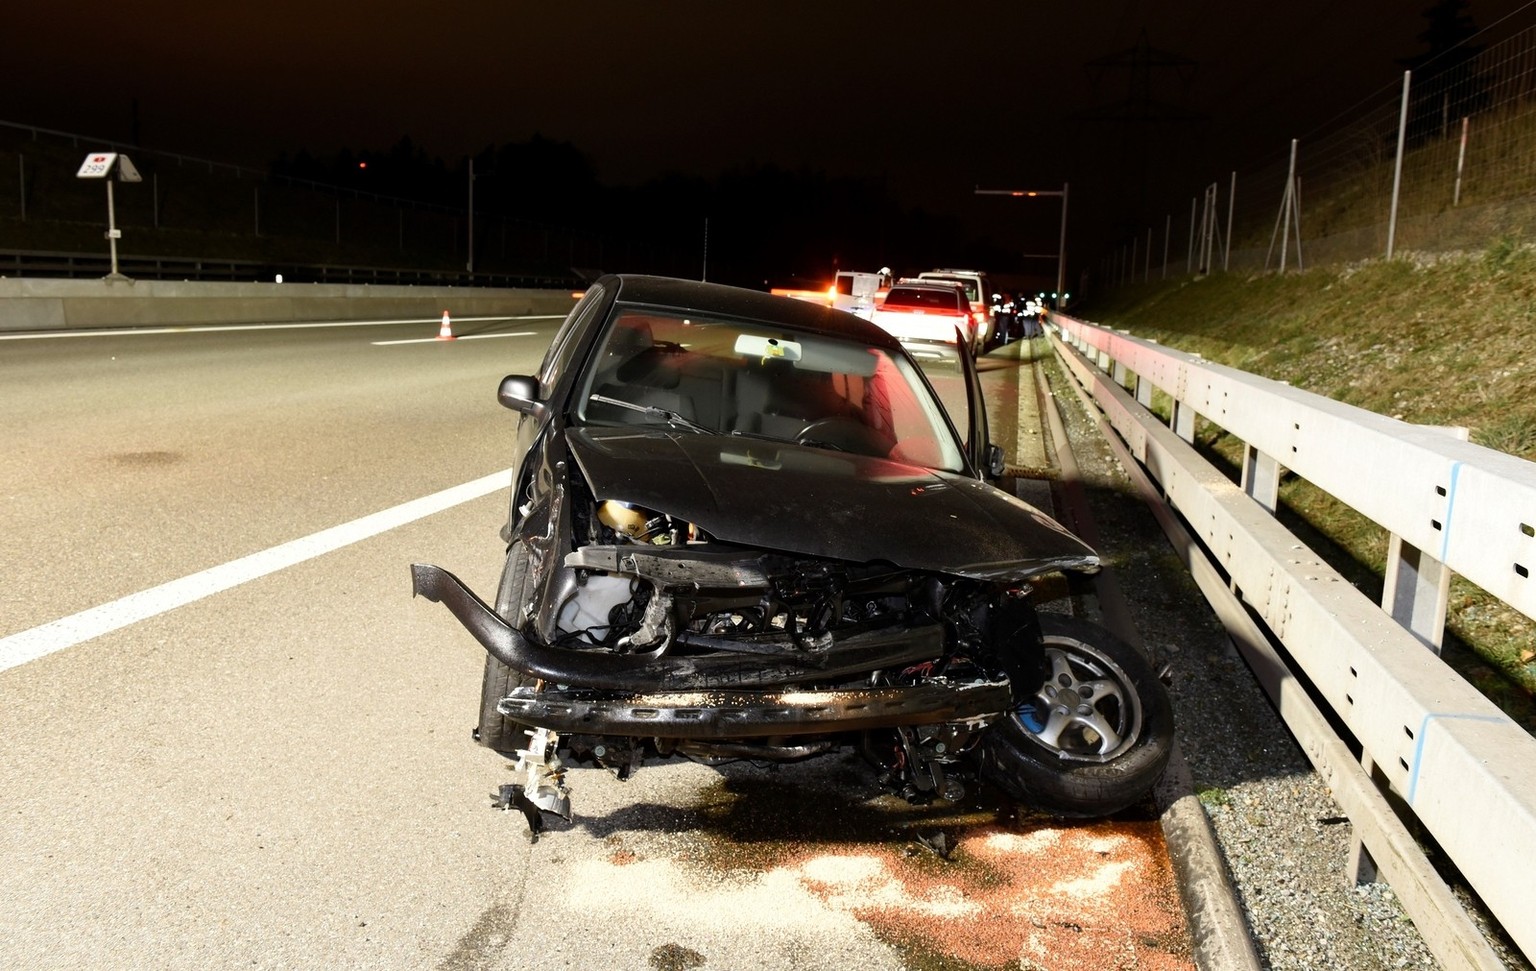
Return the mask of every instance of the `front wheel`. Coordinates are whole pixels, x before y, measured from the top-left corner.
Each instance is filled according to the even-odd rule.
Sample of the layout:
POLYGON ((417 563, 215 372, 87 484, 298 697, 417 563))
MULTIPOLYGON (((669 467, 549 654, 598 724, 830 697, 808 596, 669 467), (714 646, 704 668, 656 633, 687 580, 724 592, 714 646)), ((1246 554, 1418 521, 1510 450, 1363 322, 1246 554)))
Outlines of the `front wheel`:
MULTIPOLYGON (((481 695, 480 715, 474 738, 481 744, 509 756, 526 745, 527 739, 524 725, 503 716, 498 709, 497 704, 515 688, 534 683, 535 679, 506 665, 487 652, 481 695)), ((511 547, 498 589, 495 609, 501 617, 515 626, 520 625, 522 609, 527 597, 527 577, 528 555, 518 544, 511 547)))
POLYGON ((1039 614, 1047 676, 1039 686, 1015 686, 1014 708, 988 730, 980 754, 982 776, 1010 796, 1052 814, 1074 817, 1093 817, 1111 814, 1144 798, 1160 777, 1170 757, 1173 738, 1172 704, 1149 661, 1128 644, 1094 624, 1059 614, 1039 614))

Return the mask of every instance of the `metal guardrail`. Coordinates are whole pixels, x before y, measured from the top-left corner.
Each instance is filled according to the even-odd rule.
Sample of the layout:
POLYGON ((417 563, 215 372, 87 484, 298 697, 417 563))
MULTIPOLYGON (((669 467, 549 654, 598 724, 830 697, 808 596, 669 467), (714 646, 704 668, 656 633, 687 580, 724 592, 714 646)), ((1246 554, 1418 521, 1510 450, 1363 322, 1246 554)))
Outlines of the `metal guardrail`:
MULTIPOLYGON (((280 275, 286 283, 307 283, 567 289, 581 286, 580 277, 574 272, 568 275, 488 273, 444 270, 348 266, 217 259, 119 255, 119 273, 134 279, 183 280, 233 282, 272 282, 280 275)), ((112 269, 108 254, 13 250, 0 250, 0 276, 100 279, 112 269)))
MULTIPOLYGON (((1052 318, 1065 340, 1081 353, 1063 356, 1131 454, 1187 523, 1227 588, 1260 623, 1359 747, 1365 773, 1387 794, 1338 784, 1342 775, 1363 767, 1338 765, 1338 740, 1317 738, 1327 724, 1298 713, 1309 703, 1289 672, 1258 671, 1286 720, 1349 814, 1369 854, 1380 859, 1402 858, 1399 820, 1356 817, 1388 794, 1429 833, 1527 957, 1536 955, 1536 922, 1530 922, 1526 902, 1536 859, 1536 740, 1434 655, 1450 571, 1458 572, 1529 616, 1536 606, 1528 568, 1536 563, 1536 465, 1459 439, 1442 430, 1407 424, 1059 314, 1052 318), (1386 609, 1372 602, 1286 531, 1272 516, 1280 468, 1288 468, 1397 536, 1388 576, 1386 609), (1192 449, 1196 413, 1246 443, 1243 484, 1235 486, 1192 449), (1155 386, 1174 401, 1171 429, 1146 410, 1155 386)), ((1443 964, 1449 967, 1493 967, 1483 941, 1468 942, 1447 926, 1464 926, 1432 900, 1393 884, 1443 964)))

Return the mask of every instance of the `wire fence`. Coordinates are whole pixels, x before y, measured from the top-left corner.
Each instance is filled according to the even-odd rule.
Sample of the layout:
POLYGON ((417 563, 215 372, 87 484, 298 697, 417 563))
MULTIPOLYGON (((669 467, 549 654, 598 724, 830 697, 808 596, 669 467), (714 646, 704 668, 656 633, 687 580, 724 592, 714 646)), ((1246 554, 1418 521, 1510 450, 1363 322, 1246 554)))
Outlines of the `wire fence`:
POLYGON ((1181 273, 1286 269, 1391 256, 1405 251, 1442 252, 1483 249, 1504 238, 1536 235, 1536 26, 1487 47, 1467 54, 1454 50, 1405 75, 1402 86, 1392 85, 1294 144, 1294 169, 1290 153, 1254 169, 1214 173, 1188 202, 1171 207, 1165 219, 1104 257, 1100 277, 1117 284, 1181 273))
POLYGON ((108 204, 100 181, 76 178, 85 151, 114 151, 130 154, 144 181, 119 187, 114 202, 116 225, 123 230, 123 252, 155 257, 265 262, 270 260, 466 271, 556 278, 570 275, 573 268, 615 265, 680 275, 696 272, 697 256, 651 240, 547 224, 445 206, 279 175, 266 171, 31 126, 0 122, 0 250, 78 253, 102 249, 108 204))

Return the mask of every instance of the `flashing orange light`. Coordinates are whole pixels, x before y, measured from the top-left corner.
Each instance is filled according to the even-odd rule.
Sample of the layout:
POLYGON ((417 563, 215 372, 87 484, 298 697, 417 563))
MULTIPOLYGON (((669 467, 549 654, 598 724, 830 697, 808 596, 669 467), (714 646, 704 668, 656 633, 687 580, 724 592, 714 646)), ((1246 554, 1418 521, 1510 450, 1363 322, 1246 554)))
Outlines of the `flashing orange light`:
POLYGON ((827 304, 829 299, 827 294, 820 290, 811 290, 788 288, 770 288, 770 294, 777 296, 781 296, 811 302, 827 304))
POLYGON ((365 169, 368 167, 368 163, 365 161, 361 161, 357 164, 359 169, 365 169))

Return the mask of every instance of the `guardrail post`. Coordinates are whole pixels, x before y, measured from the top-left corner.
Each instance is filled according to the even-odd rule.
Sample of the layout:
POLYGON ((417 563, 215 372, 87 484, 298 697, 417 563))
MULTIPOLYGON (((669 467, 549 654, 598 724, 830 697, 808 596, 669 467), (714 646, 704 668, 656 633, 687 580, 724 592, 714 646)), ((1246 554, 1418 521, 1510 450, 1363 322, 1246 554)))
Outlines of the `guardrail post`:
MULTIPOLYGON (((1378 865, 1363 840, 1358 826, 1352 826, 1349 851, 1345 871, 1346 886, 1359 886, 1380 882, 1380 873, 1378 865)), ((1361 752, 1360 761, 1366 777, 1380 789, 1384 788, 1382 780, 1369 753, 1361 752)))
POLYGON ((1196 412, 1192 406, 1176 398, 1173 403, 1173 410, 1171 427, 1175 434, 1184 441, 1193 444, 1195 437, 1195 426, 1196 412))
MULTIPOLYGON (((1452 571, 1441 561, 1392 533, 1389 538, 1381 608, 1438 656, 1442 650, 1452 571)), ((1461 426, 1426 426, 1442 432, 1459 441, 1469 441, 1469 429, 1461 426)))
POLYGON ((1441 654, 1452 571, 1437 559, 1407 543, 1398 535, 1392 534, 1389 541, 1382 599, 1382 608, 1437 655, 1441 654))
POLYGON ((1278 490, 1281 467, 1275 458, 1249 444, 1245 444, 1241 483, 1244 492, 1273 514, 1278 508, 1278 490))

